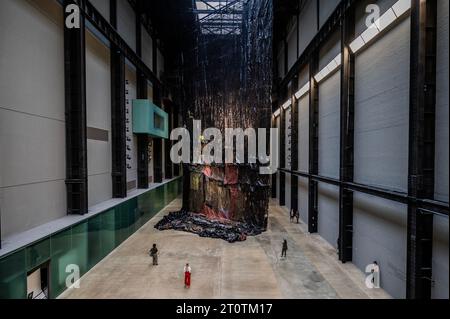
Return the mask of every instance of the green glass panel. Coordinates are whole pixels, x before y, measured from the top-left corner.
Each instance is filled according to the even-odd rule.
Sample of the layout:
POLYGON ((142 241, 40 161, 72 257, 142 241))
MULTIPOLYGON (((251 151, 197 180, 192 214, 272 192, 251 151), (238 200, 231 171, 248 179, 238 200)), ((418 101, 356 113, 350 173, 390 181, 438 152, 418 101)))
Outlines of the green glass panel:
POLYGON ((102 214, 102 243, 103 255, 107 255, 116 248, 116 241, 115 218, 115 212, 113 209, 102 214))
POLYGON ((115 213, 115 230, 116 228, 115 235, 115 241, 116 247, 118 246, 125 240, 126 236, 125 224, 123 212, 122 205, 118 205, 120 206, 115 207, 114 211, 115 213))
POLYGON ((88 248, 88 234, 89 236, 88 227, 88 222, 84 222, 77 225, 72 228, 72 249, 74 264, 76 264, 80 267, 80 271, 81 275, 85 274, 90 268, 88 248))
POLYGON ((50 240, 52 252, 50 268, 51 266, 51 277, 50 292, 51 298, 55 298, 61 294, 66 288, 66 279, 67 275, 66 270, 67 266, 73 264, 77 265, 81 268, 77 263, 77 257, 76 250, 72 248, 72 229, 68 229, 52 236, 50 240))
POLYGON ((31 271, 46 262, 50 260, 50 239, 48 238, 26 248, 27 271, 31 271))
POLYGON ((26 259, 25 249, 11 255, 0 260, 0 299, 26 299, 27 286, 27 282, 26 259))

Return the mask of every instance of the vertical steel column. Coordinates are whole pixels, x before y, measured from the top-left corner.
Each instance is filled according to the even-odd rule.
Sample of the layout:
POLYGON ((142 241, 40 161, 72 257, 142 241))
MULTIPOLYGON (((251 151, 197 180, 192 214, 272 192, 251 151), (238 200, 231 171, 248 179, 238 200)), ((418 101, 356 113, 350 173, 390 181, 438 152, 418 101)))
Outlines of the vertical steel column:
MULTIPOLYGON (((350 42, 354 39, 355 29, 355 19, 354 8, 350 8, 346 13, 343 21, 341 25, 341 50, 342 56, 341 79, 340 132, 340 180, 343 182, 353 182, 354 178, 354 93, 355 71, 355 57, 349 47, 350 42)), ((338 242, 339 252, 339 258, 343 263, 352 261, 353 219, 353 192, 345 189, 341 184, 339 192, 339 238, 338 242)))
MULTIPOLYGON (((65 74, 65 100, 66 134, 66 175, 67 197, 67 210, 68 214, 86 214, 88 211, 88 176, 87 159, 86 90, 86 63, 85 24, 85 20, 84 16, 80 14, 80 28, 74 28, 70 29, 64 26, 64 52, 65 74)), ((75 1, 66 0, 63 2, 64 20, 69 16, 65 9, 68 5, 75 4, 75 1)))
MULTIPOLYGON (((126 112, 125 77, 125 58, 116 46, 111 45, 111 124, 112 146, 112 176, 113 198, 124 198, 127 196, 126 165, 126 112)), ((111 0, 110 5, 110 18, 112 27, 117 28, 117 4, 116 0, 111 0)))
MULTIPOLYGON (((298 171, 298 139, 299 117, 299 101, 295 98, 293 98, 291 109, 291 171, 298 171)), ((298 184, 299 180, 297 175, 291 175, 291 206, 293 210, 298 210, 298 184)), ((292 90, 291 94, 293 97, 298 89, 298 75, 292 81, 292 90)))
MULTIPOLYGON (((315 53, 310 62, 309 68, 311 88, 309 98, 309 166, 309 174, 314 175, 318 175, 318 144, 319 122, 319 97, 318 92, 319 88, 314 76, 318 71, 319 60, 317 52, 315 53)), ((318 182, 309 177, 309 185, 308 212, 309 210, 308 219, 308 231, 315 234, 318 230, 318 182)))
MULTIPOLYGON (((412 0, 411 23, 410 114, 409 151, 409 170, 408 191, 410 198, 429 199, 434 199, 435 148, 436 70, 437 6, 436 0, 412 0)), ((415 200, 411 199, 408 204, 407 282, 406 295, 408 299, 430 299, 432 283, 432 261, 433 215, 422 211, 415 200)))
MULTIPOLYGON (((137 157, 138 171, 138 189, 149 189, 149 136, 146 134, 138 134, 137 139, 137 151, 138 159, 137 157)), ((142 2, 141 0, 137 0, 136 5, 136 52, 139 57, 142 58, 142 25, 141 27, 142 2)), ((148 83, 147 79, 144 74, 137 70, 137 99, 148 99, 148 83)))

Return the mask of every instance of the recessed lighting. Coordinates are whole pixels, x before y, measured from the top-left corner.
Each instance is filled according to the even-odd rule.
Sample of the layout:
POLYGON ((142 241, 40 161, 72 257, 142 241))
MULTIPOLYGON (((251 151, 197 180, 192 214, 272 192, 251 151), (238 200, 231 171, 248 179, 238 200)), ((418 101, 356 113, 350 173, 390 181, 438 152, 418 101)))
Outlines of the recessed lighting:
POLYGON ((282 105, 283 109, 285 109, 285 110, 291 106, 292 104, 292 100, 290 99, 282 105))
POLYGON ((411 0, 399 0, 399 1, 395 3, 392 7, 393 10, 397 17, 399 17, 409 10, 411 7, 411 0))
POLYGON ((339 67, 342 63, 342 56, 340 52, 338 55, 334 60, 339 67))
POLYGON ((316 81, 316 82, 320 82, 323 78, 321 74, 322 73, 319 73, 315 75, 314 78, 316 81))
POLYGON ((304 96, 305 94, 309 92, 310 88, 310 84, 309 82, 307 83, 295 94, 295 98, 298 100, 304 96))
POLYGON ((274 114, 274 117, 278 117, 281 113, 281 111, 282 110, 278 109, 274 112, 273 116, 274 114))
POLYGON ((390 8, 378 19, 375 21, 375 25, 377 26, 380 31, 382 31, 385 29, 396 20, 397 17, 396 16, 392 8, 390 8))
POLYGON ((360 36, 359 36, 352 42, 351 42, 349 46, 353 53, 355 53, 361 49, 365 44, 365 43, 362 37, 360 36))
POLYGON ((371 26, 364 31, 361 35, 361 36, 365 43, 367 43, 371 40, 377 35, 379 34, 379 31, 376 25, 374 24, 371 25, 371 26))

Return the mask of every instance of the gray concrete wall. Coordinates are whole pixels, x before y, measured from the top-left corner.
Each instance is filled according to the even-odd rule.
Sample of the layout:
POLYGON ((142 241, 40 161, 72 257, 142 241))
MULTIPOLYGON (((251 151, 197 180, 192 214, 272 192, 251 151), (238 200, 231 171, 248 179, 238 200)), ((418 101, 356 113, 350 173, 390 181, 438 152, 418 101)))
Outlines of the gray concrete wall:
MULTIPOLYGON (((336 72, 319 84, 319 175, 335 178, 339 178, 340 112, 340 73, 336 72)), ((338 235, 339 203, 339 189, 335 186, 319 183, 318 208, 318 231, 321 236, 334 247, 336 246, 338 235)), ((326 66, 333 59, 340 53, 340 41, 339 34, 335 33, 327 44, 324 45, 320 53, 319 70, 326 66)))
POLYGON ((117 3, 117 25, 119 34, 123 37, 129 46, 134 50, 136 50, 136 16, 133 9, 128 1, 123 0, 119 0, 117 3))
POLYGON ((89 207, 112 198, 112 181, 111 174, 112 170, 111 155, 111 95, 110 52, 109 48, 105 46, 87 30, 86 35, 86 82, 87 114, 87 126, 90 128, 100 129, 108 132, 108 141, 87 138, 87 145, 88 169, 88 197, 89 207))
POLYGON ((364 272, 367 266, 376 260, 380 267, 380 286, 395 298, 405 298, 406 288, 406 271, 407 233, 406 229, 407 221, 407 209, 406 205, 390 201, 359 193, 354 193, 353 259, 353 263, 364 272))
MULTIPOLYGON (((409 17, 358 54, 356 58, 355 105, 355 182, 403 191, 407 191, 408 174, 409 94, 410 20, 409 17)), ((380 264, 381 276, 381 286, 395 298, 404 298, 406 289, 406 248, 407 230, 406 226, 407 210, 405 205, 361 194, 354 194, 354 247, 353 256, 354 262, 363 272, 367 265, 376 260, 380 264)))
POLYGON ((298 158, 299 162, 298 165, 299 171, 304 172, 309 172, 309 95, 305 95, 304 97, 300 99, 298 103, 299 112, 298 145, 298 158))
MULTIPOLYGON (((110 21, 110 0, 90 0, 90 1, 102 15, 107 21, 110 21)), ((121 2, 120 0, 117 2, 121 2)))
POLYGON ((65 174, 65 127, 64 104, 64 67, 62 10, 57 2, 49 0, 34 1, 16 0, 4 0, 0 12, 0 36, 3 44, 0 51, 0 138, 1 159, 0 172, 3 181, 0 186, 1 224, 3 237, 24 231, 66 215, 65 174))
POLYGON ((298 204, 300 216, 301 221, 302 221, 307 224, 308 222, 308 218, 309 214, 308 209, 308 197, 309 192, 308 179, 306 178, 299 177, 298 188, 299 192, 298 199, 299 197, 299 202, 298 204))
POLYGON ((339 188, 333 185, 323 183, 319 183, 318 190, 318 231, 319 235, 325 239, 329 244, 336 248, 337 248, 337 242, 339 235, 339 188))
MULTIPOLYGON (((435 192, 435 198, 442 201, 449 202, 449 97, 448 89, 449 87, 449 2, 444 0, 438 0, 438 14, 437 63, 437 82, 436 135, 436 161, 435 192)), ((448 217, 441 217, 435 216, 434 221, 433 262, 433 276, 434 284, 432 292, 433 298, 449 299, 449 270, 448 266, 449 256, 449 222, 448 217)))

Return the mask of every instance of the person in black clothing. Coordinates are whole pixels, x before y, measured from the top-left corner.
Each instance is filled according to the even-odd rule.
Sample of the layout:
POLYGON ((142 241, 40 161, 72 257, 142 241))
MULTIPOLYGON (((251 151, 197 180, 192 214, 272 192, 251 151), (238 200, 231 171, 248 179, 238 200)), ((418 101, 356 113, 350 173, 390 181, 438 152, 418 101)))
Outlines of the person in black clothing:
POLYGON ((288 246, 287 244, 287 240, 284 240, 282 248, 282 253, 281 257, 286 257, 287 255, 288 246))
POLYGON ((154 244, 152 249, 150 250, 149 254, 152 258, 153 260, 153 264, 154 266, 158 265, 158 250, 156 244, 154 244))

